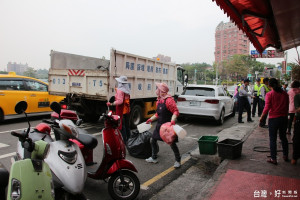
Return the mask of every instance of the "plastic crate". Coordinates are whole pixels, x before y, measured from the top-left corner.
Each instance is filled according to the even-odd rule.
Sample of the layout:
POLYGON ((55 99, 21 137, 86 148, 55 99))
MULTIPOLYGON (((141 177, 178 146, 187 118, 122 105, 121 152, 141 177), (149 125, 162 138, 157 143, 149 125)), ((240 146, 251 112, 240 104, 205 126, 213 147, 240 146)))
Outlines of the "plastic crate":
POLYGON ((201 137, 200 137, 198 141, 200 154, 205 154, 214 155, 217 151, 217 144, 216 144, 218 140, 218 136, 203 136, 201 137))
POLYGON ((241 156, 243 141, 239 140, 230 139, 226 139, 217 143, 218 149, 218 150, 219 157, 226 159, 236 159, 240 157, 241 156))

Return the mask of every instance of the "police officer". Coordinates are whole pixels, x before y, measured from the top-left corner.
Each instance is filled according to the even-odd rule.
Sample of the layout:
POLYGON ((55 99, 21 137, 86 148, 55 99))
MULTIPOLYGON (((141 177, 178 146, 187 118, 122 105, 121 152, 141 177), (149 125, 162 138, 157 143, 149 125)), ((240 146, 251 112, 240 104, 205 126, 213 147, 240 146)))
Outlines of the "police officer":
POLYGON ((253 120, 251 118, 251 107, 249 102, 248 99, 249 95, 251 97, 253 96, 247 92, 249 92, 248 87, 250 81, 249 79, 245 79, 244 82, 245 83, 241 85, 239 89, 239 96, 238 100, 239 104, 239 108, 238 123, 245 123, 242 120, 242 116, 244 108, 246 109, 247 113, 247 121, 249 122, 253 122, 253 120))
MULTIPOLYGON (((270 90, 268 86, 269 78, 264 78, 263 80, 263 84, 261 84, 258 91, 259 101, 259 106, 262 112, 263 108, 264 110, 265 104, 265 97, 266 95, 270 90)), ((260 123, 259 126, 264 128, 268 128, 268 126, 266 126, 266 122, 267 116, 266 114, 264 118, 260 123)))
POLYGON ((258 108, 258 116, 260 117, 262 113, 262 111, 259 106, 259 96, 257 95, 258 93, 259 88, 261 84, 260 85, 260 81, 261 81, 259 77, 258 79, 257 77, 256 82, 254 86, 253 95, 254 97, 253 102, 252 113, 252 117, 255 117, 256 109, 257 106, 258 108))

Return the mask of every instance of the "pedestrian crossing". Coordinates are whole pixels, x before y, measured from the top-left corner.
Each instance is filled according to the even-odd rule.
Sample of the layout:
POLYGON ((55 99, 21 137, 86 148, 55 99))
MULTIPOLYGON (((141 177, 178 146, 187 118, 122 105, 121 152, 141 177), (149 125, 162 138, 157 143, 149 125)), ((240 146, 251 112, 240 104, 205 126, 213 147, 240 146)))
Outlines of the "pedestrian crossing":
POLYGON ((0 148, 6 147, 10 146, 9 145, 2 143, 0 143, 0 148))

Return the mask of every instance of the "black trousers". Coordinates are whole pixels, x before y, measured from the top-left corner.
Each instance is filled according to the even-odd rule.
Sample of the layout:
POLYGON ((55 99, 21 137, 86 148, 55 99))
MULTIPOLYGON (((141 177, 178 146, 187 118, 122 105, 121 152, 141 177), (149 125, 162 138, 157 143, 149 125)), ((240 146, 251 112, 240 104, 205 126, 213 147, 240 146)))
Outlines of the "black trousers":
MULTIPOLYGON (((265 101, 261 99, 259 99, 259 106, 262 112, 264 109, 265 105, 265 101)), ((269 115, 266 115, 263 119, 261 123, 260 121, 260 126, 262 126, 266 125, 267 116, 269 115)))
POLYGON ((130 114, 123 114, 122 128, 121 132, 124 142, 126 143, 129 138, 130 138, 130 124, 129 122, 130 114))
POLYGON ((300 158, 300 117, 298 117, 295 122, 294 127, 293 144, 293 159, 295 159, 296 160, 300 158))
MULTIPOLYGON (((151 138, 152 155, 153 160, 154 159, 157 159, 157 154, 159 150, 159 147, 156 139, 151 138)), ((179 162, 181 161, 181 158, 180 153, 178 147, 176 143, 176 141, 174 141, 170 146, 173 152, 174 152, 175 158, 176 161, 179 162)))
POLYGON ((289 118, 288 123, 287 132, 291 132, 291 129, 292 125, 295 115, 295 113, 289 113, 289 118))
POLYGON ((250 105, 247 97, 239 97, 239 111, 238 120, 239 122, 242 121, 242 116, 244 108, 246 109, 247 113, 247 121, 251 120, 251 107, 250 105))
POLYGON ((289 153, 288 145, 288 141, 286 135, 287 121, 287 117, 279 117, 277 118, 273 118, 269 119, 269 131, 270 147, 271 157, 273 160, 277 160, 277 141, 278 131, 279 133, 279 137, 281 141, 283 153, 284 156, 288 157, 288 151, 289 153))
POLYGON ((261 107, 259 105, 259 98, 260 97, 256 96, 255 97, 253 100, 252 115, 254 116, 256 113, 256 106, 258 111, 258 116, 261 116, 262 112, 261 107))

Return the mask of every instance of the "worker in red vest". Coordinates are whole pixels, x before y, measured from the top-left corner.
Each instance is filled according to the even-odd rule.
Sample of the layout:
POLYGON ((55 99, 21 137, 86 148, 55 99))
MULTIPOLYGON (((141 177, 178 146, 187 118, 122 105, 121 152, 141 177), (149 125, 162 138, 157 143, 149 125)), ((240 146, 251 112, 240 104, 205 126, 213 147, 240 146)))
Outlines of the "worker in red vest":
POLYGON ((130 136, 129 119, 130 109, 130 92, 129 83, 126 76, 121 76, 118 78, 114 78, 116 79, 118 83, 118 87, 116 89, 115 100, 113 103, 107 102, 107 106, 116 106, 116 115, 120 116, 120 122, 119 130, 121 131, 124 142, 126 143, 128 139, 130 136))

